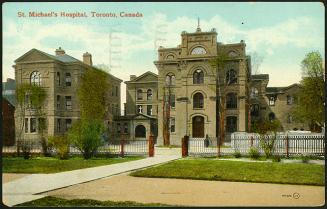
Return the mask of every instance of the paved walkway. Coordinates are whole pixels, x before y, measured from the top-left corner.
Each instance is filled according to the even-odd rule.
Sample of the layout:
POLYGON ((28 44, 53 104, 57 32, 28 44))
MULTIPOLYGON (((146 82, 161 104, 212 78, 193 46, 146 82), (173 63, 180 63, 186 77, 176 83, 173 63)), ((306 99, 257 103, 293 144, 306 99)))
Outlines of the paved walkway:
POLYGON ((151 166, 159 164, 178 159, 181 155, 160 155, 159 152, 157 156, 140 160, 126 162, 109 165, 63 172, 51 174, 34 174, 28 175, 10 182, 3 184, 2 188, 3 194, 3 203, 9 206, 13 206, 18 204, 36 199, 44 197, 41 195, 36 195, 44 192, 53 190, 73 185, 98 179, 119 174, 126 172, 151 166))
POLYGON ((325 188, 321 186, 286 185, 280 184, 256 183, 237 182, 215 181, 157 178, 145 178, 128 176, 126 173, 119 175, 105 178, 45 193, 47 195, 68 199, 93 199, 103 201, 109 200, 114 201, 132 201, 146 203, 162 203, 171 205, 190 206, 271 206, 320 206, 324 204, 325 196, 325 188))

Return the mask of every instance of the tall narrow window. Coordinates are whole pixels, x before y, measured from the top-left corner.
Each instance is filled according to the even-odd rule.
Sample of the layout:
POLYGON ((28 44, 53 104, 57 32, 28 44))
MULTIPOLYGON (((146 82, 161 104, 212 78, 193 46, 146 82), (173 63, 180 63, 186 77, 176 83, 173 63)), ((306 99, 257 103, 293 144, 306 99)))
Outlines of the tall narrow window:
POLYGON ((119 111, 118 104, 115 105, 116 111, 116 115, 119 115, 119 111))
POLYGON ((203 108, 204 105, 203 96, 202 94, 198 92, 199 93, 194 94, 193 99, 193 108, 203 108))
POLYGON ((137 109, 138 113, 142 113, 142 105, 137 105, 137 109))
POLYGON ((56 102, 57 106, 57 110, 60 110, 61 103, 60 99, 61 101, 61 99, 60 95, 57 95, 57 101, 56 102))
POLYGON ((118 96, 118 86, 116 86, 115 89, 115 96, 118 96))
POLYGON ((234 84, 238 83, 237 82, 237 78, 236 71, 232 69, 231 69, 227 71, 226 76, 226 81, 227 85, 234 84))
POLYGON ((292 105, 293 103, 293 97, 289 95, 287 95, 287 105, 292 105))
POLYGON ((237 131, 237 117, 233 116, 229 116, 227 117, 226 118, 226 131, 230 133, 237 131))
POLYGON ((152 100, 152 91, 153 90, 149 89, 147 91, 147 98, 148 102, 150 100, 152 100))
POLYGON ((193 73, 193 84, 203 84, 204 82, 204 75, 202 70, 199 69, 197 70, 193 73))
POLYGON ((57 72, 56 81, 57 79, 57 85, 60 86, 60 72, 57 72))
POLYGON ((25 133, 28 133, 29 128, 28 119, 29 118, 25 118, 25 128, 24 126, 25 130, 25 133))
POLYGON ((275 96, 270 96, 269 99, 269 104, 270 106, 274 106, 275 104, 275 96))
POLYGON ((175 132, 175 118, 170 118, 170 132, 173 133, 175 132))
POLYGON ((57 119, 57 132, 60 133, 61 131, 61 119, 57 119))
POLYGON ((226 108, 229 109, 237 108, 237 97, 235 93, 228 93, 226 96, 226 108))
POLYGON ((40 72, 36 71, 35 71, 31 73, 30 80, 32 85, 35 85, 40 86, 41 84, 41 76, 40 72))
POLYGON ((121 124, 119 123, 117 123, 117 133, 120 134, 121 132, 121 124))
POLYGON ((124 123, 124 133, 127 134, 128 132, 128 123, 124 123))
POLYGON ((138 89, 137 92, 137 100, 142 100, 143 99, 143 95, 141 94, 143 94, 141 89, 138 89))
POLYGON ((148 105, 147 108, 147 115, 152 115, 152 105, 148 105))
POLYGON ((71 128, 72 124, 72 119, 67 119, 65 120, 66 126, 66 131, 67 131, 71 128))
POLYGON ((170 106, 173 108, 175 108, 175 96, 176 95, 172 94, 170 96, 170 106))
POLYGON ((30 118, 30 132, 32 133, 36 132, 36 118, 30 118))
POLYGON ((71 74, 70 73, 66 73, 66 77, 65 82, 66 80, 66 86, 71 86, 71 74))
POLYGON ((171 86, 175 85, 175 75, 173 74, 167 74, 166 77, 166 84, 167 86, 171 86))
POLYGON ((72 108, 72 103, 71 96, 65 96, 66 102, 66 110, 71 110, 72 108))

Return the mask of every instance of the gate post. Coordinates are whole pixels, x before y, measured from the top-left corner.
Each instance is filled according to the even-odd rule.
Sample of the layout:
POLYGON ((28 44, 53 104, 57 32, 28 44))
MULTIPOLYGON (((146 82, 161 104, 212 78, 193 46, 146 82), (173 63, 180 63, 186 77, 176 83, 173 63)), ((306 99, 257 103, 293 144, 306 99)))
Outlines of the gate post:
POLYGON ((153 157, 154 155, 154 135, 151 133, 150 132, 149 139, 149 145, 148 150, 149 148, 148 152, 149 150, 149 157, 153 157))
POLYGON ((288 135, 286 135, 285 140, 286 153, 287 159, 289 156, 289 140, 288 135))
POLYGON ((189 136, 185 135, 182 139, 182 157, 187 157, 188 155, 188 146, 189 136))
POLYGON ((124 157, 124 144, 125 146, 124 136, 125 135, 121 134, 121 152, 120 153, 121 157, 124 157))

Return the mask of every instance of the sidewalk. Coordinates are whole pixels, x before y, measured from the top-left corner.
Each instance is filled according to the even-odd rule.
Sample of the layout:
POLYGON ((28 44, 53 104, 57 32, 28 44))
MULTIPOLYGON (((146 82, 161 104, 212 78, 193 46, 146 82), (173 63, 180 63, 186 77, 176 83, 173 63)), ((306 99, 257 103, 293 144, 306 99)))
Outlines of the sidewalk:
POLYGON ((13 181, 11 181, 2 185, 3 197, 3 203, 9 206, 13 206, 18 204, 36 199, 44 197, 42 195, 35 195, 45 192, 69 186, 102 178, 115 175, 134 170, 144 168, 178 159, 181 155, 157 155, 157 156, 140 160, 132 161, 110 165, 76 170, 57 173, 51 174, 34 174, 28 175, 13 181))

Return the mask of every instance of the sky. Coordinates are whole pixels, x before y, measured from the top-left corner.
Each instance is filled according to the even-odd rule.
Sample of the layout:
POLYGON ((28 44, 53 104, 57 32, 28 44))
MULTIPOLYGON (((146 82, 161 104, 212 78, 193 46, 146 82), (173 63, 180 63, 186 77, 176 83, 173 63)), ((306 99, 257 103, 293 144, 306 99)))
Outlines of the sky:
MULTIPOLYGON (((209 31, 214 27, 218 33, 217 41, 225 44, 230 43, 238 43, 243 39, 246 44, 246 54, 262 59, 257 72, 268 74, 270 79, 268 86, 286 86, 301 81, 301 62, 307 53, 313 51, 319 51, 324 58, 325 32, 325 14, 324 4, 317 2, 265 2, 224 3, 220 2, 185 2, 179 3, 169 2, 113 2, 81 3, 47 2, 43 3, 35 2, 23 3, 7 2, 2 5, 3 39, 2 78, 3 82, 8 78, 14 78, 13 61, 34 47, 49 54, 54 54, 55 49, 61 47, 70 55, 82 61, 82 54, 86 52, 92 53, 93 65, 104 64, 110 67, 110 73, 124 81, 129 80, 129 75, 133 74, 138 76, 147 71, 158 72, 153 62, 157 59, 157 50, 159 46, 168 47, 176 47, 180 44, 182 31, 195 32, 199 18, 202 31, 209 31), (29 17, 29 12, 56 13, 58 17, 29 17), (85 13, 88 17, 60 17, 61 12, 70 13, 85 13), (92 12, 101 13, 115 13, 117 17, 92 17, 92 12), (142 17, 120 17, 120 12, 142 14, 142 17), (23 12, 26 17, 19 17, 23 12)), ((125 84, 122 82, 122 103, 125 103, 125 84)))

